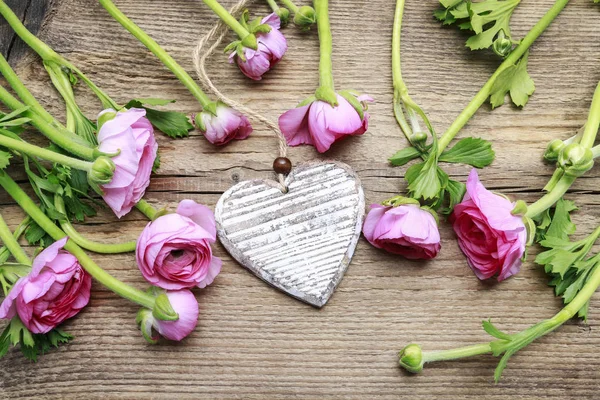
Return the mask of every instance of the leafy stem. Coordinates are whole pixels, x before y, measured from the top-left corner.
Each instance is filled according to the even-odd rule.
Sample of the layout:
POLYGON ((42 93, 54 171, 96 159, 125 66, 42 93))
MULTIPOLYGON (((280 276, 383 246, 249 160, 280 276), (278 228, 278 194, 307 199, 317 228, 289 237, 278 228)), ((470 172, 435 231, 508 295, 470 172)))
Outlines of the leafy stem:
POLYGON ((0 239, 9 251, 13 256, 17 262, 26 265, 31 265, 31 261, 19 244, 13 234, 10 230, 4 219, 0 213, 0 239))
MULTIPOLYGON (((62 229, 68 237, 84 249, 98 253, 111 254, 125 253, 135 251, 137 242, 135 240, 122 243, 112 244, 105 244, 92 241, 82 236, 75 228, 67 218, 63 218, 59 222, 62 229)), ((54 203, 57 211, 66 216, 67 214, 65 207, 64 201, 61 196, 55 194, 55 199, 54 203)))
POLYGON ((566 6, 569 0, 557 0, 549 10, 536 24, 527 34, 497 69, 485 84, 445 132, 439 139, 438 154, 441 154, 456 135, 465 125, 490 96, 493 90, 495 81, 503 71, 515 65, 527 51, 535 41, 545 30, 566 6))
POLYGON ((0 145, 13 150, 27 154, 27 155, 36 157, 55 163, 64 165, 87 172, 91 171, 93 164, 90 162, 77 159, 43 148, 33 145, 21 140, 14 139, 3 134, 6 131, 0 130, 0 145))
MULTIPOLYGON (((132 287, 118 280, 98 266, 74 241, 70 240, 65 244, 65 249, 78 259, 82 267, 94 278, 100 283, 117 294, 142 306, 150 309, 154 309, 155 303, 155 298, 148 293, 132 287)), ((59 229, 31 199, 14 181, 6 172, 0 170, 0 184, 6 191, 33 220, 48 234, 55 240, 59 240, 67 236, 60 228, 59 229)))
MULTIPOLYGON (((107 10, 110 15, 143 44, 169 69, 194 96, 204 108, 212 101, 209 98, 189 74, 152 38, 123 13, 116 6, 111 0, 99 0, 100 4, 107 10)), ((215 1, 204 1, 207 3, 215 3, 231 17, 235 23, 241 27, 246 34, 248 33, 232 16, 215 1)))

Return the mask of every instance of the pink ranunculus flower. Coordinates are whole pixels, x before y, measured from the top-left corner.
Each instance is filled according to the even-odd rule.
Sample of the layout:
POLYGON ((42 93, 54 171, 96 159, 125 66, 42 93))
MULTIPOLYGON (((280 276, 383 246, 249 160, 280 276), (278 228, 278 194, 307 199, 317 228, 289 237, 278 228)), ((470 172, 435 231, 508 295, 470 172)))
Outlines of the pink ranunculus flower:
POLYGON ((164 321, 154 318, 152 326, 160 335, 167 339, 175 341, 180 341, 191 333, 195 328, 198 322, 199 308, 198 302, 192 292, 186 288, 182 290, 166 291, 167 296, 173 309, 178 313, 179 317, 177 321, 164 321))
MULTIPOLYGON (((347 136, 356 135, 361 135, 366 132, 368 128, 369 114, 365 112, 362 119, 356 109, 342 95, 336 94, 338 106, 334 107, 324 101, 316 100, 309 104, 289 110, 280 116, 279 121, 280 128, 290 146, 297 146, 303 144, 313 145, 321 153, 326 152, 334 142, 347 136)), ((372 97, 365 95, 357 96, 357 100, 363 103, 372 101, 372 97)))
POLYGON ((253 129, 248 119, 242 114, 236 110, 222 103, 217 103, 215 109, 216 115, 206 110, 200 113, 196 118, 196 123, 208 141, 216 145, 223 145, 235 139, 240 140, 246 139, 252 133, 253 129))
POLYGON ((263 75, 281 60, 288 48, 286 39, 280 31, 281 20, 275 13, 273 13, 262 19, 262 24, 268 24, 271 28, 270 32, 266 33, 256 33, 256 37, 258 45, 257 49, 244 48, 245 61, 234 51, 230 54, 229 59, 230 63, 236 62, 243 74, 254 80, 261 80, 263 75))
POLYGON ((91 276, 82 268, 77 259, 63 248, 67 241, 67 237, 47 247, 34 259, 31 272, 18 280, 0 306, 0 319, 11 319, 17 315, 30 332, 43 335, 59 325, 64 321, 78 314, 89 302, 91 286, 91 276))
POLYGON ((220 258, 213 256, 211 246, 216 240, 216 231, 214 215, 208 207, 198 204, 191 200, 182 200, 179 205, 175 214, 168 214, 160 217, 148 224, 137 241, 136 252, 136 258, 138 266, 144 278, 154 285, 169 290, 175 290, 197 286, 203 288, 211 284, 220 271, 222 262, 220 258))
POLYGON ((497 275, 497 280, 501 281, 519 272, 526 247, 527 237, 527 231, 521 217, 510 214, 515 206, 512 202, 501 196, 488 191, 479 180, 477 172, 474 168, 470 173, 466 184, 467 192, 462 202, 455 207, 450 219, 458 239, 459 246, 467 258, 469 265, 478 278, 482 280, 497 275))
MULTIPOLYGON (((102 125, 98 133, 99 150, 108 154, 120 153, 112 159, 116 167, 111 181, 107 184, 101 185, 104 200, 119 218, 127 214, 142 198, 150 182, 150 177, 158 148, 154 135, 154 129, 149 121, 145 116, 147 112, 143 109, 132 108, 125 111, 119 111, 113 119, 106 122, 102 125)), ((114 110, 104 110, 100 115, 114 110)))
POLYGON ((399 254, 409 259, 431 259, 436 257, 441 247, 440 238, 437 222, 433 215, 428 211, 421 209, 418 205, 406 204, 395 207, 373 204, 366 218, 363 228, 363 233, 366 239, 374 246, 395 254, 399 254))

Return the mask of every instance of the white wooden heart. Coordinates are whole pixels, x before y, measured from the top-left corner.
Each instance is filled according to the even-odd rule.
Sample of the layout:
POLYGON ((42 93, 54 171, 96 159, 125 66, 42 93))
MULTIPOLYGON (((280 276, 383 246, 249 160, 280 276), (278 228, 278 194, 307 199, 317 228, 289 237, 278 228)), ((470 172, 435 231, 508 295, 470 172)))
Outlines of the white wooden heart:
POLYGON ((234 259, 266 282, 296 298, 317 307, 325 305, 340 282, 350 262, 360 235, 365 209, 364 194, 359 178, 349 166, 333 161, 299 163, 286 178, 287 193, 282 192, 279 183, 268 180, 256 180, 240 182, 224 193, 217 203, 215 214, 219 239, 234 259))

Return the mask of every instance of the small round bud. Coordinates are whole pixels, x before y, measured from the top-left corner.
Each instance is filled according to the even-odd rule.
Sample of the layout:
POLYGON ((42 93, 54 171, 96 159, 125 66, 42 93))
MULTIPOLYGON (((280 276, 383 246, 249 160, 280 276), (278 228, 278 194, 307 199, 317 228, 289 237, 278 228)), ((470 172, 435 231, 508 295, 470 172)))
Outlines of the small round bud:
POLYGON ((513 45, 511 40, 502 35, 497 38, 493 43, 492 48, 495 53, 499 56, 501 57, 505 57, 509 55, 511 53, 513 45))
POLYGON ((582 175, 590 169, 591 169, 594 163, 592 150, 577 143, 574 143, 567 145, 563 148, 558 157, 558 164, 565 172, 565 174, 574 177, 578 177, 582 175))
POLYGON ((303 6, 298 9, 298 11, 295 15, 293 20, 295 24, 299 27, 304 30, 308 30, 312 25, 316 23, 316 13, 313 7, 309 6, 303 6))
POLYGON ((274 160, 273 164, 273 168, 276 173, 286 175, 290 173, 292 169, 292 165, 291 161, 287 158, 283 157, 279 157, 274 160))
POLYGON ((427 133, 423 132, 417 132, 412 134, 410 138, 410 142, 415 146, 425 144, 427 140, 428 136, 427 133))
POLYGON ((562 140, 558 139, 555 139, 549 143, 544 154, 544 159, 550 162, 556 162, 558 159, 560 153, 566 145, 562 140))
POLYGON ((410 344, 400 351, 399 356, 399 365, 408 371, 412 373, 418 373, 422 371, 424 363, 422 351, 420 346, 416 344, 410 344))
POLYGON ((277 11, 275 11, 276 15, 280 18, 281 24, 283 26, 287 25, 289 21, 289 19, 290 13, 288 9, 283 7, 279 7, 277 11))
POLYGON ((105 156, 101 156, 96 159, 93 163, 92 168, 88 173, 88 180, 92 183, 99 185, 107 184, 111 182, 116 167, 114 163, 110 158, 105 156))

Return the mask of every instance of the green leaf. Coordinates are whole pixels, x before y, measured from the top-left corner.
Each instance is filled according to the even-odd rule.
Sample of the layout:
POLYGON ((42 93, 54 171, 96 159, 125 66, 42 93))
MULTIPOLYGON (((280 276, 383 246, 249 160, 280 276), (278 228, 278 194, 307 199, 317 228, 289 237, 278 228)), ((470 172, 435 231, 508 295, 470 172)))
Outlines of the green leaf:
POLYGON ((37 224, 33 220, 26 230, 24 236, 27 241, 30 245, 39 245, 43 247, 46 247, 55 241, 48 235, 47 236, 46 232, 37 224))
POLYGON ((577 210, 575 203, 561 198, 556 204, 551 222, 546 231, 546 236, 557 237, 557 238, 566 239, 576 231, 576 226, 571 220, 570 213, 577 210))
POLYGON ((490 100, 493 109, 504 104, 504 99, 507 93, 509 93, 513 103, 517 106, 522 107, 528 102, 529 96, 533 94, 535 87, 534 83, 527 71, 528 55, 528 50, 519 61, 514 65, 508 67, 501 72, 495 80, 492 86, 490 100))
POLYGON ((171 100, 149 99, 141 99, 137 100, 132 100, 126 104, 125 108, 144 108, 146 111, 146 116, 154 127, 168 136, 172 138, 178 138, 187 137, 189 133, 188 132, 194 128, 190 122, 188 117, 183 113, 171 111, 162 111, 151 108, 145 106, 145 104, 156 105, 164 105, 174 102, 171 100))
POLYGON ((10 120, 20 115, 21 115, 30 109, 30 106, 25 106, 15 110, 8 114, 4 114, 0 112, 0 122, 2 122, 10 120))
POLYGON ((140 107, 141 105, 156 106, 164 106, 170 104, 175 103, 175 100, 164 99, 156 98, 138 98, 140 99, 135 99, 131 101, 125 106, 126 108, 135 107, 137 106, 131 106, 129 105, 133 102, 141 104, 140 105, 136 107, 140 107))
POLYGON ((395 166, 402 166, 414 159, 419 158, 421 155, 420 151, 415 148, 411 146, 403 149, 395 153, 389 160, 390 163, 395 166))
POLYGON ((2 150, 0 150, 0 170, 2 170, 9 166, 12 155, 9 153, 2 150))
POLYGON ((426 200, 438 198, 442 187, 435 157, 429 157, 426 161, 413 165, 406 171, 405 178, 409 184, 408 186, 409 192, 413 198, 426 200))
POLYGON ((482 168, 491 164, 495 158, 495 154, 491 147, 491 142, 478 138, 467 137, 458 142, 450 149, 443 151, 438 160, 451 163, 462 163, 470 165, 477 168, 482 168))
POLYGON ((446 190, 448 202, 448 206, 442 210, 442 214, 448 215, 452 213, 455 206, 460 203, 463 199, 466 192, 466 186, 464 183, 450 179, 449 179, 446 186, 446 190))
POLYGON ((484 320, 482 323, 483 329, 489 334, 495 338, 503 340, 511 340, 511 336, 507 334, 502 332, 498 329, 492 324, 491 320, 484 320))

